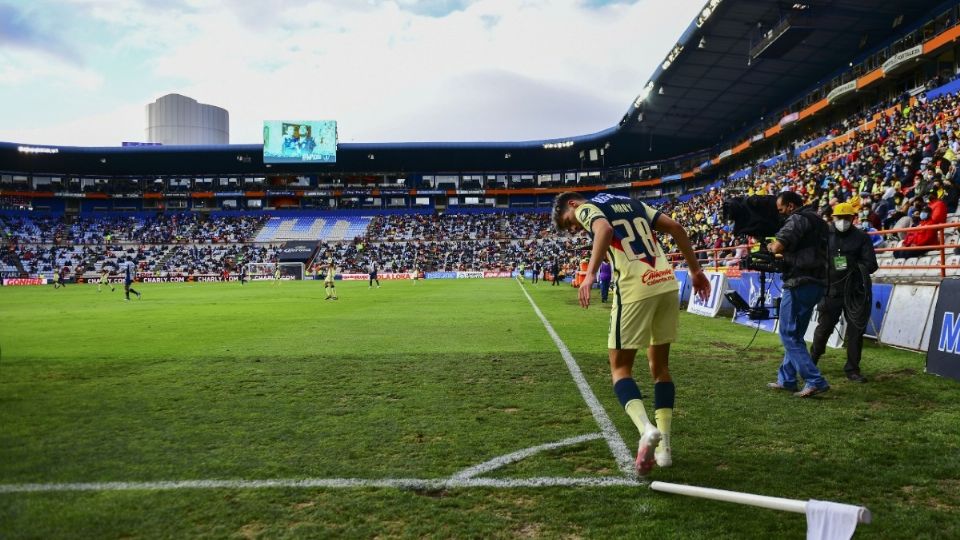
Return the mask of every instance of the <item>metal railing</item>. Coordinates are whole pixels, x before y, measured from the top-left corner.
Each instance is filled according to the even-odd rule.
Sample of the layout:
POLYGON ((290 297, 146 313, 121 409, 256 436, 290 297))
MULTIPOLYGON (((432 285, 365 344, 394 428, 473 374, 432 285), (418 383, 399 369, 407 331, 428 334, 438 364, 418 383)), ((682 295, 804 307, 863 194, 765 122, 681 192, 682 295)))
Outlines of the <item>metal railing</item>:
MULTIPOLYGON (((948 250, 960 248, 960 242, 946 243, 946 229, 960 229, 960 222, 949 223, 875 231, 866 233, 871 236, 884 236, 889 234, 906 233, 932 229, 938 231, 936 244, 921 246, 881 247, 875 248, 875 252, 879 253, 903 251, 911 251, 924 252, 937 251, 939 255, 939 264, 933 265, 921 265, 917 264, 905 265, 895 265, 881 264, 887 259, 883 257, 878 259, 879 269, 902 270, 939 270, 941 279, 947 276, 947 270, 960 270, 960 264, 947 265, 948 250)), ((721 258, 720 253, 731 252, 735 254, 737 250, 745 248, 750 251, 758 244, 753 242, 739 245, 715 248, 698 249, 693 252, 699 254, 705 253, 709 255, 706 261, 701 260, 701 266, 705 269, 719 270, 720 268, 733 269, 739 269, 739 258, 734 264, 726 264, 727 258, 721 258)), ((680 252, 672 252, 666 255, 669 260, 675 264, 684 260, 680 252)))

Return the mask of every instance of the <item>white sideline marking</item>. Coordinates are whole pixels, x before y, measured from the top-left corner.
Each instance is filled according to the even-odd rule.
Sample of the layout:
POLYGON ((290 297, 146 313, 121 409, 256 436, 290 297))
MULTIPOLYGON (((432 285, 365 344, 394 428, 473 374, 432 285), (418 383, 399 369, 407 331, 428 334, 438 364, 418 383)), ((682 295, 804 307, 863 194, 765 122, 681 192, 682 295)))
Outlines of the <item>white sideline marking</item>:
POLYGON ((498 457, 474 466, 462 470, 454 474, 450 479, 454 481, 469 479, 492 471, 512 463, 519 461, 542 451, 551 450, 584 442, 603 438, 603 435, 599 433, 594 433, 565 439, 553 443, 549 443, 528 448, 498 457))
POLYGON ((277 488, 388 488, 424 490, 467 488, 513 488, 641 486, 646 484, 632 478, 608 477, 545 477, 498 479, 493 478, 435 479, 401 478, 376 479, 344 478, 269 479, 265 480, 196 480, 140 482, 64 483, 30 484, 0 484, 0 494, 54 492, 115 491, 157 491, 191 489, 254 489, 277 488))
POLYGON ((548 332, 561 354, 584 400, 590 409, 605 438, 610 449, 614 456, 621 471, 630 478, 636 477, 633 458, 625 443, 603 407, 599 402, 582 373, 581 369, 567 347, 521 283, 521 289, 548 332))

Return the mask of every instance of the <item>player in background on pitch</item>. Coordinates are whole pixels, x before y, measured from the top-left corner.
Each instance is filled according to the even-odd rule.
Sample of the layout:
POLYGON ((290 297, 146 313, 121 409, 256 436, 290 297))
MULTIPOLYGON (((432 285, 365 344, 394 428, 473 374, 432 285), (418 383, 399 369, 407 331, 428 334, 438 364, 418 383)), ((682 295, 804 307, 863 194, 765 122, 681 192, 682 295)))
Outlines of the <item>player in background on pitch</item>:
POLYGON ((59 270, 55 275, 54 282, 54 289, 61 287, 65 288, 66 284, 66 277, 69 273, 69 266, 65 264, 59 270))
POLYGON ((136 295, 139 300, 142 294, 131 287, 134 281, 136 270, 136 266, 132 259, 128 258, 124 265, 123 271, 124 273, 124 288, 126 301, 129 301, 131 292, 136 295))
POLYGON ((380 283, 378 277, 378 270, 376 261, 371 261, 369 268, 369 284, 368 289, 372 289, 374 282, 376 282, 377 288, 380 288, 380 283))
POLYGON ((525 278, 524 276, 526 265, 522 260, 518 265, 518 273, 517 277, 520 282, 524 284, 525 278))
POLYGON ((247 278, 247 270, 246 265, 240 263, 238 274, 238 279, 241 286, 245 285, 247 278))
POLYGON ((614 391, 625 410, 641 434, 636 463, 637 474, 643 478, 649 474, 655 461, 661 468, 672 465, 671 441, 670 436, 676 389, 668 368, 670 343, 676 340, 679 316, 679 288, 672 267, 653 231, 671 234, 687 262, 695 294, 704 299, 709 298, 711 285, 700 267, 684 228, 674 220, 642 202, 625 197, 601 192, 589 200, 574 191, 557 195, 552 209, 556 228, 573 232, 585 228, 593 239, 593 248, 578 295, 582 308, 589 308, 592 287, 601 263, 606 257, 611 263, 615 285, 608 341, 608 353, 614 391), (640 390, 631 374, 637 349, 646 349, 650 371, 654 381, 654 406, 656 426, 647 418, 640 390))
POLYGON ((325 300, 339 300, 336 293, 334 281, 336 273, 336 268, 332 259, 329 259, 327 265, 326 270, 326 274, 324 282, 325 292, 326 295, 325 300))
POLYGON ((281 279, 281 272, 280 268, 279 263, 275 263, 274 278, 274 285, 276 285, 280 283, 281 279))
POLYGON ((100 293, 103 286, 109 286, 112 293, 115 291, 115 287, 109 283, 109 273, 108 269, 104 266, 101 267, 100 275, 97 289, 100 293))

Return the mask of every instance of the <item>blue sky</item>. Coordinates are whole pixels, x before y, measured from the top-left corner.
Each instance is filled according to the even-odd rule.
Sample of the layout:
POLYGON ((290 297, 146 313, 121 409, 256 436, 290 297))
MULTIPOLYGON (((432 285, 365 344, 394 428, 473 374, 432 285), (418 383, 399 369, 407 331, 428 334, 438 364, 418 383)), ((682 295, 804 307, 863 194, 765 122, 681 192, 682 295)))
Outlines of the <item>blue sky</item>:
POLYGON ((302 0, 294 3, 281 0, 0 0, 0 140, 38 144, 109 145, 145 139, 145 105, 166 93, 179 93, 229 110, 232 143, 258 143, 263 119, 337 119, 341 142, 523 140, 593 133, 614 125, 706 0, 302 0))

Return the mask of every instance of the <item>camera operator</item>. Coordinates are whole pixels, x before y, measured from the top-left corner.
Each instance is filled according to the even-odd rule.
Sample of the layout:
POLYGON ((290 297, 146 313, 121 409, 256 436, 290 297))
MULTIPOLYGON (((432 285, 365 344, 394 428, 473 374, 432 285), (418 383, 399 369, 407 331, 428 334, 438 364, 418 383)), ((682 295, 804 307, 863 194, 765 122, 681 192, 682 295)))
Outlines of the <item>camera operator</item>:
POLYGON ((866 319, 869 315, 872 298, 868 276, 879 269, 872 240, 863 230, 852 226, 856 212, 850 203, 840 203, 833 209, 833 224, 830 228, 828 242, 828 290, 818 306, 819 318, 810 352, 814 364, 818 363, 819 358, 824 354, 826 343, 841 315, 845 316, 847 324, 844 339, 847 349, 847 362, 843 368, 849 381, 864 383, 867 379, 860 374, 860 363, 866 319), (858 290, 858 294, 848 294, 847 290, 858 290), (865 284, 861 291, 857 285, 865 284))
POLYGON ((811 397, 827 391, 830 387, 811 358, 804 340, 804 336, 815 307, 822 297, 827 283, 827 262, 826 257, 828 226, 816 213, 814 207, 805 207, 801 195, 791 191, 784 191, 777 197, 776 204, 779 214, 785 221, 772 242, 767 247, 770 252, 784 256, 783 290, 780 308, 779 332, 785 351, 784 358, 778 372, 777 382, 768 383, 768 387, 773 389, 794 391, 794 396, 802 398, 811 397), (804 388, 798 392, 798 374, 804 381, 804 388))

